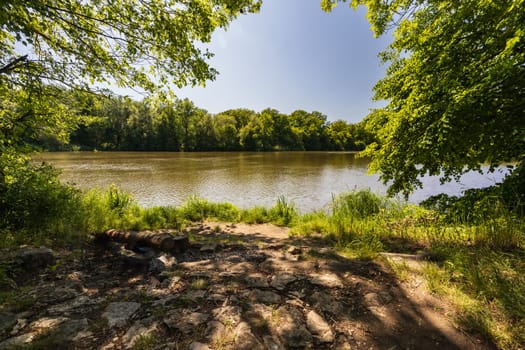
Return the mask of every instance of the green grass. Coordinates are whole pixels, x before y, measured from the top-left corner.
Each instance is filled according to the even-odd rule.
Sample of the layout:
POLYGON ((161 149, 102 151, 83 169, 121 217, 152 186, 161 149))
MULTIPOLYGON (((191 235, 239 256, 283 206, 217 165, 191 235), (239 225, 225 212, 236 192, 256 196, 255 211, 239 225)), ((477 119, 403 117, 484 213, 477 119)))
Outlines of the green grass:
MULTIPOLYGON (((229 203, 215 203, 195 196, 189 197, 181 206, 141 208, 129 194, 114 186, 104 190, 97 189, 82 193, 53 181, 55 175, 46 167, 39 177, 23 179, 13 184, 8 195, 24 197, 18 208, 24 208, 23 217, 25 221, 16 220, 14 212, 2 212, 4 225, 0 226, 1 246, 6 247, 22 244, 78 244, 89 235, 113 228, 128 230, 167 228, 181 229, 190 222, 209 220, 228 222, 267 223, 290 227, 292 235, 320 235, 347 257, 361 259, 374 259, 382 251, 413 253, 423 250, 431 252, 438 262, 428 262, 421 273, 426 277, 429 291, 446 297, 458 307, 456 322, 466 331, 477 332, 492 340, 501 349, 521 349, 525 343, 525 223, 521 205, 508 206, 511 201, 498 198, 496 192, 487 192, 473 191, 464 198, 440 197, 436 200, 427 202, 424 207, 385 198, 368 190, 345 193, 333 197, 330 210, 299 214, 294 203, 280 196, 272 208, 258 207, 242 210, 229 203), (49 212, 35 205, 31 191, 49 207, 49 212), (27 221, 34 217, 33 223, 27 221)), ((25 300, 18 300, 8 293, 0 295, 10 305, 24 304, 25 300)), ((408 272, 404 265, 391 265, 394 272, 405 278, 408 272)), ((5 269, 0 268, 0 284, 10 283, 5 269)), ((199 289, 207 287, 200 281, 190 288, 199 289)))

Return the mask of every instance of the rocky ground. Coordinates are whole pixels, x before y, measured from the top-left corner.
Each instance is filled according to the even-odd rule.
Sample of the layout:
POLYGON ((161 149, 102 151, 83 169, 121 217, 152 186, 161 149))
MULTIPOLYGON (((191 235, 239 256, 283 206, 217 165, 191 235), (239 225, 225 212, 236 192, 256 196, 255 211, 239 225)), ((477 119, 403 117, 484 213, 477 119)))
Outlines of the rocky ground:
MULTIPOLYGON (((148 248, 136 247, 133 252, 116 243, 91 245, 80 251, 58 251, 40 250, 51 265, 41 270, 29 264, 30 271, 16 273, 11 284, 14 296, 0 308, 0 349, 18 348, 45 349, 234 349, 485 349, 493 347, 482 340, 458 331, 449 320, 447 304, 426 293, 424 281, 414 276, 400 283, 381 258, 379 262, 351 260, 340 256, 321 240, 289 238, 287 229, 266 225, 233 225, 207 223, 188 228, 186 232, 190 237, 190 247, 185 252, 174 254, 155 252, 148 248)), ((405 260, 415 269, 424 262, 402 255, 389 258, 405 260)))

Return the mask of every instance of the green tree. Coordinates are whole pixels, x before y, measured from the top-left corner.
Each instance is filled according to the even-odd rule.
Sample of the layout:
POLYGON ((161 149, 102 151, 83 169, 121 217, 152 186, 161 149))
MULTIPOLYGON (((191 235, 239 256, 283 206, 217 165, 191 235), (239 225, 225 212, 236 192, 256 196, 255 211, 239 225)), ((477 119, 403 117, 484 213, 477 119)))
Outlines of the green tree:
MULTIPOLYGON (((368 18, 376 35, 380 35, 393 28, 394 39, 388 49, 380 55, 389 65, 385 77, 375 85, 375 99, 388 101, 386 107, 373 111, 367 118, 367 124, 373 126, 379 141, 368 147, 366 153, 372 156, 371 170, 380 171, 383 182, 391 182, 389 192, 408 194, 421 184, 419 177, 426 174, 439 175, 443 181, 448 181, 470 170, 479 170, 483 163, 489 163, 492 169, 505 162, 518 162, 518 169, 524 165, 525 149, 525 2, 521 0, 506 1, 474 0, 457 1, 453 0, 350 0, 351 6, 366 5, 368 9, 368 18)), ((329 9, 336 4, 337 0, 322 0, 322 8, 329 9)))
POLYGON ((13 0, 0 2, 0 118, 0 147, 14 146, 21 139, 20 132, 37 128, 48 128, 65 137, 74 113, 51 96, 50 85, 56 85, 91 91, 95 83, 115 83, 121 87, 134 87, 151 92, 166 92, 171 84, 178 86, 203 84, 218 73, 206 63, 213 54, 198 47, 197 42, 210 42, 212 32, 219 27, 224 28, 241 13, 258 11, 261 2, 257 0, 184 0, 113 1, 105 0, 13 0))

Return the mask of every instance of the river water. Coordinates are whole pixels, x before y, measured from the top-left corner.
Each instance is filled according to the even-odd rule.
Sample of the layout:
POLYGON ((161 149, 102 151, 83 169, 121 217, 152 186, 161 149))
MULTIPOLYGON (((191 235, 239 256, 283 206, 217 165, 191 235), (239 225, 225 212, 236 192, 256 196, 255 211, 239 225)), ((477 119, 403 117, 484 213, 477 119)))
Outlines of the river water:
MULTIPOLYGON (((61 153, 42 153, 35 156, 35 160, 50 163, 62 171, 61 180, 73 183, 84 190, 96 187, 104 189, 112 183, 131 193, 140 205, 147 207, 158 205, 179 205, 192 194, 216 202, 230 202, 241 208, 249 208, 259 205, 269 207, 275 204, 278 197, 282 195, 294 202, 301 213, 328 208, 332 195, 356 189, 369 188, 380 195, 386 193, 386 186, 382 185, 377 174, 367 175, 368 160, 356 158, 353 152, 279 152, 257 153, 246 152, 224 153, 214 152, 194 153, 120 152, 65 152, 61 153)), ((482 174, 473 172, 466 174, 458 182, 441 185, 436 177, 423 177, 424 187, 409 198, 410 202, 418 202, 433 194, 444 193, 455 195, 468 188, 485 187, 500 181, 504 176, 504 169, 494 173, 482 174)))

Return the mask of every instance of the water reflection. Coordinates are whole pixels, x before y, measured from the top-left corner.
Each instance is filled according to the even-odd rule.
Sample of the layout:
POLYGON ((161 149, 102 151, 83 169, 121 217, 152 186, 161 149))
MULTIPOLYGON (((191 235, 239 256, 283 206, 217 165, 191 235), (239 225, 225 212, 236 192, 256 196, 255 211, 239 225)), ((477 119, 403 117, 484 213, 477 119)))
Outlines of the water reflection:
MULTIPOLYGON (((242 208, 252 207, 257 205, 272 206, 281 194, 294 201, 302 213, 327 207, 332 195, 358 188, 370 188, 377 193, 384 193, 387 189, 378 180, 378 175, 366 175, 368 160, 354 157, 354 153, 329 152, 221 153, 212 152, 204 153, 149 153, 125 152, 105 153, 79 152, 77 153, 46 153, 38 155, 35 159, 48 162, 62 170, 61 179, 72 182, 85 189, 96 187, 105 188, 111 184, 115 184, 132 193, 142 206, 166 205, 178 205, 191 195, 196 195, 214 201, 224 201, 233 203, 242 208)), ((465 188, 487 186, 503 178, 503 172, 487 175, 470 173, 463 177, 460 182, 441 186, 436 178, 424 178, 424 189, 416 192, 411 198, 412 201, 419 201, 433 194, 444 192, 451 194, 457 194, 465 188)))

